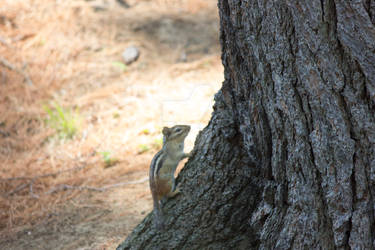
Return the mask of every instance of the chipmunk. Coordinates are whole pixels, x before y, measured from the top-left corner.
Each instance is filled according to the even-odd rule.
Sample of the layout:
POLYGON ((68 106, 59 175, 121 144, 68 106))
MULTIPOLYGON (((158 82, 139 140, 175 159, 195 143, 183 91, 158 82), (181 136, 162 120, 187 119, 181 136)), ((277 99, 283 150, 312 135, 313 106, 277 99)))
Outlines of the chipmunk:
POLYGON ((152 159, 150 167, 149 182, 153 200, 154 214, 156 221, 156 225, 159 229, 163 227, 163 214, 161 204, 166 198, 172 197, 179 193, 179 189, 176 188, 174 174, 178 164, 181 160, 189 156, 189 154, 184 153, 184 141, 190 130, 190 126, 186 125, 177 125, 170 128, 164 127, 162 131, 163 135, 163 144, 162 148, 152 159))

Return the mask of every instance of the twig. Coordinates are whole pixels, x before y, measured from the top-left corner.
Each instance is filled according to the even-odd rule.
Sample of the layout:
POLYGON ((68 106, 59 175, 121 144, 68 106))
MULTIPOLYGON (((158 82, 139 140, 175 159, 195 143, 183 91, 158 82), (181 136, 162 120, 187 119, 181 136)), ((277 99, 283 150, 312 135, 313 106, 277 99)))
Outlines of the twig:
POLYGON ((32 180, 32 181, 36 179, 48 177, 54 176, 67 172, 74 171, 78 171, 83 169, 87 167, 87 165, 82 165, 84 166, 78 166, 71 168, 62 170, 52 173, 45 174, 43 175, 39 175, 32 177, 17 177, 5 178, 1 178, 0 181, 4 182, 8 181, 23 180, 32 180))
POLYGON ((30 184, 29 187, 29 192, 32 197, 38 199, 39 197, 39 195, 35 194, 33 191, 33 184, 34 180, 33 180, 28 184, 30 184))
MULTIPOLYGON (((4 195, 6 197, 10 196, 28 187, 30 195, 34 198, 39 198, 39 195, 35 194, 33 190, 33 185, 36 180, 41 178, 52 177, 68 172, 76 171, 80 171, 88 166, 88 164, 84 164, 84 165, 58 171, 51 173, 29 177, 24 176, 18 177, 4 178, 0 178, 0 182, 23 180, 27 182, 19 185, 13 190, 4 195)), ((95 150, 88 155, 92 156, 96 154, 95 150)), ((67 189, 70 187, 66 188, 67 189)))
POLYGON ((1 43, 10 48, 14 48, 15 47, 11 45, 5 38, 1 37, 0 38, 0 43, 1 43))
POLYGON ((148 180, 148 177, 144 177, 144 178, 134 181, 123 182, 114 184, 108 185, 101 187, 82 186, 78 186, 63 184, 61 184, 55 187, 44 193, 45 194, 51 194, 60 191, 62 191, 74 189, 82 191, 83 190, 95 191, 99 192, 103 192, 109 189, 123 186, 133 184, 137 184, 145 182, 148 180))
POLYGON ((23 183, 18 186, 13 190, 7 193, 5 196, 6 197, 10 196, 28 187, 29 187, 29 191, 30 195, 34 198, 39 198, 39 195, 35 194, 33 191, 33 184, 37 179, 42 178, 54 176, 67 172, 74 171, 78 171, 83 169, 88 166, 87 165, 83 165, 83 166, 76 167, 68 169, 62 170, 52 173, 30 177, 16 177, 4 179, 0 179, 0 181, 6 182, 7 181, 23 180, 27 180, 27 183, 23 183))
POLYGON ((34 33, 30 33, 28 34, 22 34, 18 35, 13 38, 12 37, 12 42, 16 42, 25 40, 34 36, 36 35, 34 33))
POLYGON ((108 185, 105 186, 100 189, 103 189, 103 191, 107 189, 119 187, 126 185, 132 184, 136 184, 143 183, 147 181, 148 181, 149 178, 148 177, 144 177, 144 178, 134 181, 125 182, 119 183, 108 185))
POLYGON ((60 191, 62 191, 74 189, 82 191, 83 190, 99 191, 98 188, 86 186, 76 186, 64 184, 60 184, 46 192, 45 193, 45 194, 49 194, 54 193, 60 191))
POLYGON ((23 190, 25 188, 29 185, 31 184, 29 183, 24 183, 22 184, 21 184, 16 188, 5 195, 6 197, 9 196, 13 195, 13 194, 18 192, 19 191, 23 190))
POLYGON ((5 59, 1 57, 0 58, 0 64, 9 69, 10 70, 17 72, 19 74, 24 77, 25 80, 28 85, 33 85, 32 81, 31 80, 27 73, 20 69, 16 67, 9 62, 5 59))
MULTIPOLYGON (((44 193, 46 195, 54 193, 61 191, 72 190, 80 190, 80 191, 84 190, 100 192, 103 192, 110 189, 119 187, 132 184, 137 184, 145 182, 148 180, 148 176, 138 180, 125 182, 116 183, 114 184, 106 185, 102 187, 80 186, 71 185, 65 184, 61 184, 54 187, 44 193)), ((38 178, 48 176, 46 175, 42 175, 44 176, 38 176, 33 178, 27 183, 22 184, 18 186, 18 187, 7 194, 6 193, 6 197, 14 194, 22 190, 27 187, 29 187, 29 192, 32 197, 38 199, 40 196, 34 193, 33 189, 33 185, 34 181, 38 178)), ((47 175, 49 176, 56 174, 56 173, 47 175)), ((63 172, 65 171, 59 171, 61 172, 59 173, 63 172)))

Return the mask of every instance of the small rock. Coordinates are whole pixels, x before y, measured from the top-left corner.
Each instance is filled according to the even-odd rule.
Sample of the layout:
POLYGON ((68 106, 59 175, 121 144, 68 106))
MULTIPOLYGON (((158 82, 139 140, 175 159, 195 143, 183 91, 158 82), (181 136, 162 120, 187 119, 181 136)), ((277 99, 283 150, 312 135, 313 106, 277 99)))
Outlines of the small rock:
POLYGON ((137 60, 140 54, 139 49, 137 47, 133 46, 126 48, 122 54, 123 59, 125 63, 126 64, 128 65, 132 63, 137 60))
POLYGON ((86 2, 91 2, 89 3, 92 8, 95 12, 106 11, 108 10, 109 6, 107 1, 101 0, 86 0, 86 2))
POLYGON ((131 6, 124 0, 117 0, 117 1, 121 6, 125 8, 129 8, 131 6))

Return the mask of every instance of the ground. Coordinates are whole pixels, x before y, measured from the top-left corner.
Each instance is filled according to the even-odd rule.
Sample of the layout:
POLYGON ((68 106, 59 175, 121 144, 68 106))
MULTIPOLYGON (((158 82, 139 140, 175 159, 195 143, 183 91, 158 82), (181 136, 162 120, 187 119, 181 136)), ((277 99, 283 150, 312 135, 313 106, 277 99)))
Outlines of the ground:
POLYGON ((219 28, 216 1, 198 0, 167 0, 163 1, 129 0, 130 8, 123 8, 115 0, 99 1, 3 0, 0 10, 0 234, 0 249, 114 249, 152 209, 152 201, 148 185, 148 167, 153 155, 161 148, 161 127, 176 124, 192 124, 192 130, 187 139, 186 151, 191 151, 197 133, 208 123, 214 94, 219 89, 223 78, 223 70, 220 59, 219 28), (130 66, 122 64, 121 52, 130 45, 140 49, 140 58, 130 66), (62 129, 55 125, 58 116, 57 109, 61 110, 63 121, 67 128, 74 127, 72 138, 62 129))

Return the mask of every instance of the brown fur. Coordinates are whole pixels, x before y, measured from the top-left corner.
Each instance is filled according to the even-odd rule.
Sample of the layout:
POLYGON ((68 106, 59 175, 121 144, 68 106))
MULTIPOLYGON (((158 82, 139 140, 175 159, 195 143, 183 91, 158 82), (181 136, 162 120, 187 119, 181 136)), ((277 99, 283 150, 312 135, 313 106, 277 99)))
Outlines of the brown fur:
POLYGON ((172 184, 169 178, 168 180, 162 179, 158 179, 156 183, 156 191, 158 200, 161 200, 163 197, 168 195, 172 190, 172 184))

